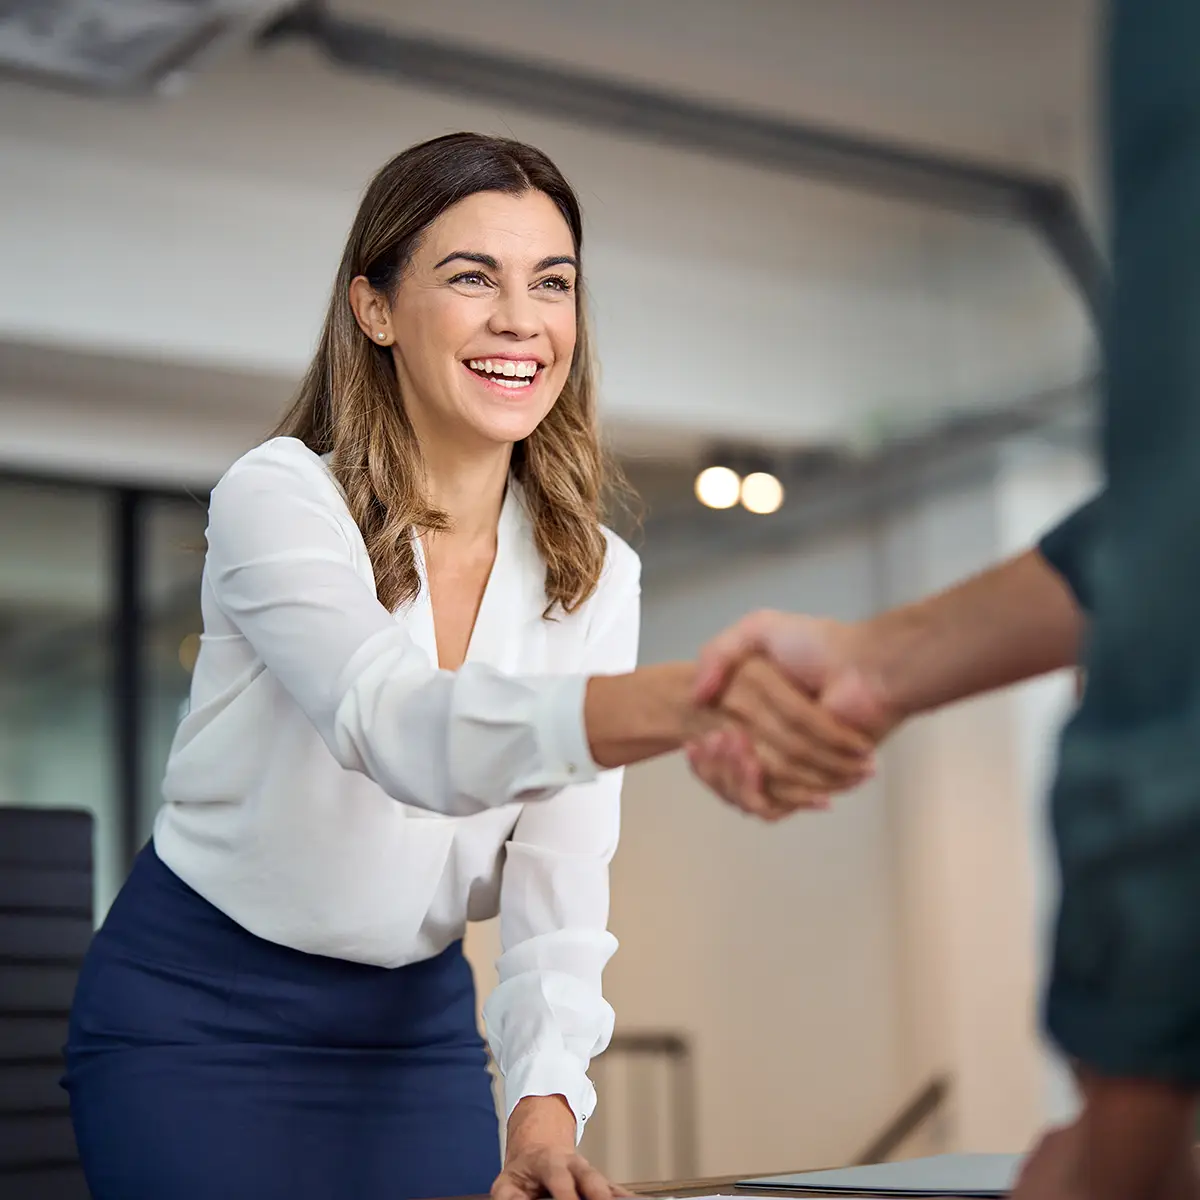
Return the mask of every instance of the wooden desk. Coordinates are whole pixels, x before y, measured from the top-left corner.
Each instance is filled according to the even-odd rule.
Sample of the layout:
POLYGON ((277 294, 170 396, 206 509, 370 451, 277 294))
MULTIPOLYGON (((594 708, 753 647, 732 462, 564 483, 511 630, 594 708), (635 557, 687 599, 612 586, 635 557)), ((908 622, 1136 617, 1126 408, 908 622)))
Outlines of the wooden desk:
MULTIPOLYGON (((754 1177, 758 1175, 791 1173, 780 1171, 755 1172, 749 1171, 738 1175, 706 1179, 670 1182, 659 1181, 626 1185, 639 1196, 654 1197, 691 1197, 702 1196, 759 1197, 774 1200, 821 1200, 821 1193, 795 1193, 740 1188, 736 1186, 738 1179, 754 1177)), ((841 1192, 825 1200, 853 1200, 853 1194, 841 1192)), ((481 1196, 453 1198, 453 1200, 489 1200, 481 1196)), ((942 1197, 938 1200, 955 1200, 951 1197, 942 1197)))
MULTIPOLYGON (((742 1172, 737 1176, 677 1182, 658 1182, 629 1185, 631 1190, 648 1197, 676 1196, 681 1197, 714 1195, 736 1197, 768 1197, 773 1200, 821 1200, 821 1193, 798 1193, 738 1188, 737 1179, 749 1178, 757 1176, 793 1173, 784 1171, 773 1171, 759 1172, 742 1172)), ((853 1193, 840 1192, 827 1200, 852 1200, 853 1193)), ((797 1173, 811 1168, 797 1168, 797 1173)), ((939 1200, 954 1200, 950 1197, 943 1197, 939 1200)))
MULTIPOLYGON (((633 1191, 646 1197, 665 1197, 669 1196, 688 1197, 713 1195, 736 1197, 768 1197, 775 1200, 821 1200, 821 1193, 796 1193, 737 1188, 736 1184, 738 1179, 790 1173, 785 1171, 772 1170, 763 1172, 745 1172, 737 1176, 674 1182, 658 1182, 626 1185, 633 1191)), ((852 1200, 854 1194, 842 1192, 826 1200, 852 1200)), ((1198 1172, 1200 1172, 1200 1142, 1196 1143, 1194 1154, 1198 1172)), ((955 1200, 951 1197, 942 1197, 938 1200, 955 1200)), ((812 1168, 797 1168, 798 1173, 812 1168)))
MULTIPOLYGON (((650 1197, 677 1196, 681 1197, 714 1195, 729 1196, 771 1197, 775 1200, 785 1200, 789 1193, 781 1192, 765 1192, 761 1190, 745 1189, 736 1186, 738 1180, 764 1173, 746 1172, 735 1176, 686 1181, 648 1183, 628 1185, 633 1192, 650 1197)), ((781 1174, 789 1172, 772 1171, 764 1174, 781 1174)))

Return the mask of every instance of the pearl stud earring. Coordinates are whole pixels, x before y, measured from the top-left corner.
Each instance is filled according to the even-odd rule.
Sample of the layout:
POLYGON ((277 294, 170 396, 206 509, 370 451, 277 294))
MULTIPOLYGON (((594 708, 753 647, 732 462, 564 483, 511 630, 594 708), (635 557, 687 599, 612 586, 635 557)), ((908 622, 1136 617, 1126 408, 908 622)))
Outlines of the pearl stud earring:
POLYGON ((381 341, 385 339, 385 332, 378 332, 376 336, 381 341))

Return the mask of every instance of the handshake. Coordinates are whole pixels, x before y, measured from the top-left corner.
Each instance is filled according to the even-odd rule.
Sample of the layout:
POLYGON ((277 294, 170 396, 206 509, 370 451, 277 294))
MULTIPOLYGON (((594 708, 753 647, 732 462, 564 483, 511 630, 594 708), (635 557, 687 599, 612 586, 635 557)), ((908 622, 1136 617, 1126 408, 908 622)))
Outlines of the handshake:
POLYGON ((747 617, 706 645, 698 660, 685 746, 692 772, 715 793, 738 808, 768 820, 777 820, 802 808, 827 808, 832 795, 857 786, 874 773, 874 747, 904 716, 888 696, 885 678, 872 656, 866 628, 825 619, 765 611, 747 617))
POLYGON ((695 775, 729 803, 765 819, 778 819, 799 809, 826 807, 833 795, 858 785, 873 773, 875 747, 902 719, 1077 663, 1086 620, 1068 587, 1039 552, 1031 550, 934 596, 853 624, 768 610, 748 616, 704 646, 697 663, 642 668, 625 677, 591 679, 586 722, 596 763, 603 767, 624 765, 684 747, 695 775))

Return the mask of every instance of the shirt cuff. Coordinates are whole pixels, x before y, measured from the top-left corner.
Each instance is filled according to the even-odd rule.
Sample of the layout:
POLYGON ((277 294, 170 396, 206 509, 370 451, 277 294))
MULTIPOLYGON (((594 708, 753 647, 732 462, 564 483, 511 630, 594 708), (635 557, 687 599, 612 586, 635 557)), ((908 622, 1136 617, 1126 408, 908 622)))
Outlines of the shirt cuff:
POLYGON ((592 782, 599 775, 600 769, 591 756, 584 718, 584 706, 588 676, 575 675, 547 679, 542 683, 532 717, 542 765, 541 782, 553 781, 563 785, 592 782))
POLYGON ((1191 1091, 1200 1086, 1200 1036, 1194 1004, 1170 996, 1153 1003, 1125 1003, 1057 979, 1053 980, 1046 1004, 1046 1025, 1052 1037, 1064 1053, 1109 1078, 1160 1080, 1191 1091))
POLYGON ((594 1112, 597 1100, 595 1088, 577 1059, 568 1054, 559 1052, 535 1053, 526 1056, 513 1065, 503 1078, 506 1123, 519 1102, 526 1097, 562 1096, 576 1118, 576 1145, 581 1141, 586 1123, 594 1112))

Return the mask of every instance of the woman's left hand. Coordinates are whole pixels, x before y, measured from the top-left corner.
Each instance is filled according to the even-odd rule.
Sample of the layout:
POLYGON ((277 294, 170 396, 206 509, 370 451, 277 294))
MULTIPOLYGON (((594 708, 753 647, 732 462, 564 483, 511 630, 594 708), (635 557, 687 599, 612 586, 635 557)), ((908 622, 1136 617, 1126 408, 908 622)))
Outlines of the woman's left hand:
POLYGON ((576 1118, 562 1096, 548 1097, 525 1097, 515 1108, 509 1121, 504 1169, 494 1182, 491 1192, 492 1200, 537 1200, 548 1195, 555 1200, 610 1200, 614 1197, 628 1197, 634 1194, 612 1183, 577 1152, 575 1140, 576 1118))
POLYGON ((614 1197, 630 1197, 632 1193, 610 1182, 572 1147, 568 1148, 557 1145, 531 1145, 506 1156, 506 1164, 491 1189, 492 1200, 536 1200, 547 1195, 556 1200, 610 1200, 614 1197))

